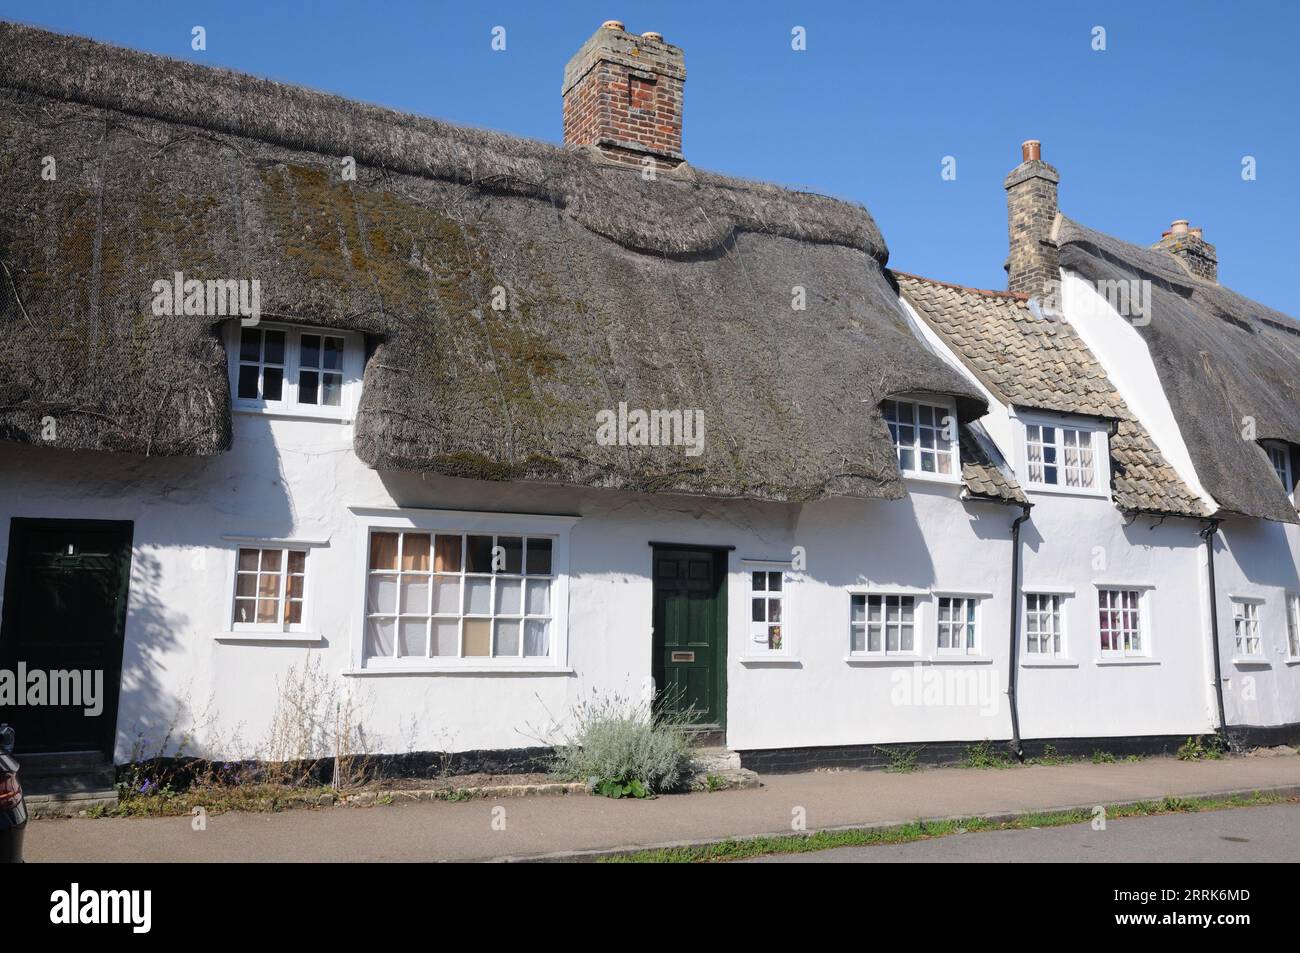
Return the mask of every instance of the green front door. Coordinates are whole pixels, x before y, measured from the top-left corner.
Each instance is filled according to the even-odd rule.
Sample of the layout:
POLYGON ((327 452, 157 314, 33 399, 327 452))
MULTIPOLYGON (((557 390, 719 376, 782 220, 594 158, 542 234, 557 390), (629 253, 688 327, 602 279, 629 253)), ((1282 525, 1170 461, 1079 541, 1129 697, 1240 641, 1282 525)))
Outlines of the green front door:
POLYGON ((653 674, 661 705, 677 712, 688 713, 697 724, 723 726, 725 719, 726 612, 725 607, 726 555, 725 551, 655 546, 653 553, 653 674))
MULTIPOLYGON (((0 705, 0 720, 14 726, 19 752, 99 751, 111 759, 114 747, 132 541, 131 522, 17 519, 12 521, 0 632, 0 668, 17 674, 21 662, 27 673, 44 672, 47 683, 55 672, 82 672, 81 700, 88 703, 98 684, 97 713, 86 714, 87 705, 49 704, 62 699, 47 698, 46 704, 0 705)), ((65 680, 64 691, 73 691, 65 680)))

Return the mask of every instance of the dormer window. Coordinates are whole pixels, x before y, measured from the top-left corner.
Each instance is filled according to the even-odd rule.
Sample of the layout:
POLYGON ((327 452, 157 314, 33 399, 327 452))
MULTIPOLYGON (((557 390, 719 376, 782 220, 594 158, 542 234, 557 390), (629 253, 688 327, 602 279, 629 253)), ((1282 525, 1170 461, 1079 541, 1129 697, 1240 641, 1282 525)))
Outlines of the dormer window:
POLYGON ((951 403, 931 397, 920 399, 903 398, 884 400, 881 406, 896 452, 900 469, 905 476, 954 481, 960 477, 960 464, 958 444, 958 424, 955 409, 951 403))
POLYGON ((1036 414, 1021 415, 1017 476, 1026 488, 1103 496, 1108 493, 1109 460, 1107 426, 1103 423, 1058 415, 1036 414))
POLYGON ((345 420, 351 419, 355 410, 364 358, 362 338, 354 333, 319 328, 263 323, 251 326, 232 325, 228 337, 228 352, 233 406, 237 411, 345 420))
POLYGON ((1265 442, 1263 445, 1270 462, 1289 497, 1294 501, 1294 482, 1291 465, 1291 457, 1289 445, 1279 442, 1265 442))

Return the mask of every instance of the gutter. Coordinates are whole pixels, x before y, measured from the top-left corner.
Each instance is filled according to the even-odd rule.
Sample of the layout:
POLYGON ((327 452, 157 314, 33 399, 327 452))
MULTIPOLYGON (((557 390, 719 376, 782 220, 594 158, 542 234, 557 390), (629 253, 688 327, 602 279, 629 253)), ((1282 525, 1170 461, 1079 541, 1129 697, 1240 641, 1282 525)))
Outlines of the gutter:
POLYGON ((1029 519, 1033 503, 1021 503, 1022 513, 1012 523, 1012 564, 1009 667, 1007 692, 1010 708, 1012 728, 1012 750, 1018 761, 1024 762, 1024 754, 1020 733, 1017 694, 1020 601, 1020 529, 1022 524, 1029 519))
POLYGON ((1213 540, 1219 529, 1220 521, 1216 519, 1208 519, 1206 527, 1197 534, 1205 541, 1208 564, 1208 576, 1210 603, 1212 654, 1213 661, 1215 694, 1217 705, 1219 726, 1218 731, 1225 745, 1229 744, 1223 690, 1217 603, 1217 589, 1215 577, 1214 545, 1213 540))

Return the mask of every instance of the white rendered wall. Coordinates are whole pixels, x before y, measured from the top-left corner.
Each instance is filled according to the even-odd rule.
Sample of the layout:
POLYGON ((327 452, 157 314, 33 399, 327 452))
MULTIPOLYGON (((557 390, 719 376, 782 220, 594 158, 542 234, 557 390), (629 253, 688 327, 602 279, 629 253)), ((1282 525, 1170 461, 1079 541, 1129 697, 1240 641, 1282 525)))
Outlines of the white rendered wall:
MULTIPOLYGON (((552 719, 595 688, 639 697, 651 663, 650 540, 736 547, 729 555, 728 744, 739 749, 1007 738, 1011 732, 1006 699, 1012 506, 959 501, 956 487, 911 482, 909 498, 898 501, 834 500, 803 506, 675 498, 377 473, 356 460, 347 425, 236 415, 233 449, 214 459, 151 459, 4 445, 0 454, 0 554, 7 554, 10 517, 123 519, 135 522, 135 541, 116 756, 125 761, 140 738, 147 756, 167 733, 195 732, 190 752, 226 758, 255 754, 276 709, 276 682, 311 655, 340 690, 355 692, 369 751, 515 749, 535 744, 552 719), (399 506, 581 515, 570 534, 569 673, 348 676, 358 577, 356 520, 349 506, 399 506), (237 544, 223 536, 329 540, 311 554, 308 616, 322 642, 309 646, 217 641, 229 628, 229 572, 237 544), (857 585, 916 592, 922 663, 847 663, 849 588, 857 585), (808 567, 790 591, 786 631, 793 662, 779 667, 741 663, 748 635, 747 560, 789 560, 795 545, 805 549, 808 567), (981 658, 961 662, 936 659, 933 590, 980 595, 981 658), (945 691, 932 673, 954 673, 945 691)), ((1204 712, 1183 696, 1196 694, 1195 644, 1173 636, 1181 598, 1175 582, 1180 550, 1170 543, 1167 569, 1152 569, 1156 553, 1118 551, 1114 559, 1160 586, 1161 665, 1128 669, 1096 669, 1084 653, 1079 670, 1022 673, 1022 723, 1026 737, 1069 734, 1134 735, 1204 730, 1204 712)), ((1126 539, 1106 505, 1060 500, 1051 533, 1064 537, 1061 547, 1026 543, 1026 579, 1076 588, 1082 601, 1092 580, 1084 541, 1101 538, 1120 551, 1126 539)), ((1054 508, 1036 508, 1033 527, 1054 508)), ((1167 528, 1141 540, 1173 538, 1167 528)))
MULTIPOLYGON (((1288 656, 1286 616, 1286 593, 1300 593, 1296 567, 1300 548, 1300 527, 1236 516, 1221 524, 1215 561, 1220 653, 1228 725, 1272 726, 1300 723, 1300 663, 1288 656), (1267 663, 1235 662, 1231 596, 1261 599, 1260 622, 1267 663)), ((1139 332, 1110 306, 1089 281, 1063 271, 1063 305, 1066 316, 1097 357, 1135 415, 1139 417, 1167 459, 1213 511, 1218 507, 1197 479, 1173 411, 1166 398, 1149 351, 1139 332)))
POLYGON ((1300 595, 1300 581, 1296 569, 1300 555, 1300 526, 1237 517, 1225 520, 1221 526, 1215 560, 1222 673, 1224 684, 1224 701, 1228 724, 1265 727, 1300 724, 1300 659, 1289 654, 1286 603, 1287 594, 1300 595), (1231 598, 1259 599, 1258 609, 1264 661, 1244 660, 1236 650, 1231 598))
POLYGON ((1106 500, 1031 493, 1033 519, 1023 529, 1023 592, 1052 591, 1062 583, 1067 667, 1040 666, 1022 649, 1019 693, 1022 738, 1192 734, 1213 732, 1217 717, 1210 706, 1207 623, 1202 608, 1197 523, 1173 518, 1161 524, 1146 516, 1125 527, 1121 514, 1106 500), (1146 588, 1146 614, 1149 658, 1119 665, 1101 657, 1098 626, 1098 583, 1146 588), (1140 732, 1133 729, 1136 720, 1123 714, 1136 708, 1142 711, 1140 732))

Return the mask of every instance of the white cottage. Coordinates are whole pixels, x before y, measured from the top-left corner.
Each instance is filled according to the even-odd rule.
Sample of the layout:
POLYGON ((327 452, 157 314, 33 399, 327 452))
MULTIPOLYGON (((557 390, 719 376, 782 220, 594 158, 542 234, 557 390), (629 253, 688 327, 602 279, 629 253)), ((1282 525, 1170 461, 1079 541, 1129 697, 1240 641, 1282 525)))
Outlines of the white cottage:
MULTIPOLYGON (((899 746, 949 761, 980 740, 1065 750, 1163 750, 1216 728, 1208 580, 1199 530, 1218 511, 1121 366, 1075 322, 1038 325, 1025 295, 984 295, 886 271, 886 243, 863 207, 696 170, 681 155, 682 52, 654 35, 634 36, 612 21, 594 34, 564 71, 565 148, 398 114, 294 87, 0 23, 6 194, 0 199, 0 553, 6 553, 0 669, 104 671, 103 711, 8 706, 26 752, 85 752, 119 764, 184 731, 195 754, 224 760, 263 753, 285 682, 308 665, 354 706, 356 746, 413 765, 442 753, 460 767, 528 765, 569 710, 595 692, 640 697, 651 685, 759 769, 882 764, 899 746), (999 359, 1006 348, 1030 371, 1019 377, 999 359)), ((1297 724, 1295 686, 1278 685, 1267 725, 1297 724)))

